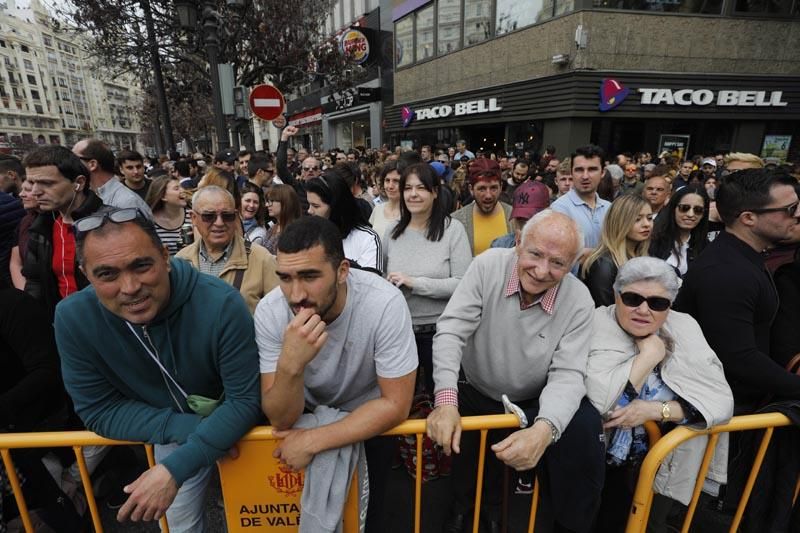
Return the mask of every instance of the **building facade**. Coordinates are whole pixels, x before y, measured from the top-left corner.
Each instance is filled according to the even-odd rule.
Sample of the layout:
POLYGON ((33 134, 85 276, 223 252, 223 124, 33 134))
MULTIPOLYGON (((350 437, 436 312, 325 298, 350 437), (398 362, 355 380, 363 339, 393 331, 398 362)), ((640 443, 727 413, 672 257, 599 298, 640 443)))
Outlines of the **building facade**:
POLYGON ((0 4, 0 136, 0 151, 20 155, 36 146, 46 144, 60 144, 71 145, 83 138, 91 136, 103 139, 115 150, 126 148, 140 149, 140 130, 136 110, 141 107, 141 92, 132 80, 109 80, 98 77, 87 59, 81 36, 69 31, 54 29, 50 15, 37 0, 31 0, 29 4, 19 6, 13 1, 0 4))
POLYGON ((800 150, 800 3, 796 0, 622 0, 615 2, 600 0, 392 0, 395 50, 394 101, 385 111, 388 141, 393 145, 450 144, 463 137, 471 149, 540 151, 548 144, 564 153, 592 141, 616 152, 655 151, 678 144, 689 154, 729 151, 764 153, 778 139, 784 158, 798 158, 800 150))
POLYGON ((391 26, 390 10, 381 9, 378 0, 337 0, 326 18, 325 33, 337 37, 343 47, 358 47, 358 63, 365 72, 361 82, 351 89, 341 92, 333 92, 323 84, 314 83, 287 100, 287 122, 301 129, 296 142, 312 150, 339 148, 345 150, 358 147, 377 148, 383 143, 383 106, 391 102, 392 86, 391 74, 393 69, 391 32, 385 30, 391 26))

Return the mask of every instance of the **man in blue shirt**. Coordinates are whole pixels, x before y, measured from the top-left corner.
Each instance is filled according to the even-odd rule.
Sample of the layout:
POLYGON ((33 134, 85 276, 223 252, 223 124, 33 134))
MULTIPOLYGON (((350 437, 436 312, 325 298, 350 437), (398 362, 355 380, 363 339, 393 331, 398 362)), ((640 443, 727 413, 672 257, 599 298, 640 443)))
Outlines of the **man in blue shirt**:
POLYGON ((585 248, 578 263, 573 270, 575 274, 583 260, 595 247, 599 245, 602 227, 605 216, 611 204, 607 201, 600 198, 597 193, 597 189, 602 178, 604 170, 605 153, 602 148, 592 145, 577 148, 571 157, 573 186, 570 191, 556 200, 550 207, 555 211, 560 212, 572 218, 582 229, 585 240, 585 248))

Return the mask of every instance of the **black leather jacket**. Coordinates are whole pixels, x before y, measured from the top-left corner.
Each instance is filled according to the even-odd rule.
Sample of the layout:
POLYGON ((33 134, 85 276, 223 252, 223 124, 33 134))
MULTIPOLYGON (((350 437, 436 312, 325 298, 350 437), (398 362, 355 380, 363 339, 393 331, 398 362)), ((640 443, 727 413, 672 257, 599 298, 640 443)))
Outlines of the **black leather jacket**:
MULTIPOLYGON (((56 215, 52 212, 43 212, 38 215, 30 227, 28 248, 23 267, 23 274, 26 279, 25 291, 45 306, 46 310, 51 321, 54 317, 55 306, 61 298, 58 288, 58 283, 52 268, 53 249, 52 234, 56 215)), ((80 208, 72 213, 73 220, 77 220, 95 212, 103 206, 102 200, 91 191, 87 191, 88 197, 80 208)), ((86 287, 89 283, 78 267, 77 255, 75 261, 75 276, 78 289, 86 287)))
POLYGON ((618 270, 612 258, 608 255, 603 255, 594 262, 589 269, 584 279, 585 284, 586 284, 595 303, 595 307, 608 306, 615 302, 613 286, 618 270))

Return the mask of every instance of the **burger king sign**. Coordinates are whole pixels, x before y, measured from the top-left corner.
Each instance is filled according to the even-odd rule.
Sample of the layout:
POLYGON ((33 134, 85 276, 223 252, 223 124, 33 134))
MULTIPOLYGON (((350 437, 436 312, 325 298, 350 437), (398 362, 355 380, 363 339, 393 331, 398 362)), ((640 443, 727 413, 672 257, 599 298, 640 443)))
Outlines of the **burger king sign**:
POLYGON ((370 49, 369 42, 365 34, 358 30, 354 29, 349 29, 341 36, 340 43, 341 50, 344 55, 352 59, 355 63, 360 64, 364 63, 368 59, 370 49))

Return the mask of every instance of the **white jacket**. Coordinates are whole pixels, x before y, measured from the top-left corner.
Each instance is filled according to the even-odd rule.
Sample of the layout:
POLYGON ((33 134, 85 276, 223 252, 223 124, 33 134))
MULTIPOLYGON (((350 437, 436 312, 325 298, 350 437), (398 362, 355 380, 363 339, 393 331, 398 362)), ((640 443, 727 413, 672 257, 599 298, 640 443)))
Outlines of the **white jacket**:
MULTIPOLYGON (((731 390, 725 378, 721 362, 706 341, 698 324, 690 315, 671 310, 661 331, 667 350, 661 369, 661 379, 675 394, 693 406, 703 416, 702 429, 728 422, 733 413, 733 399, 731 390)), ((615 407, 628 381, 634 357, 638 352, 634 338, 622 329, 616 320, 615 305, 595 309, 593 335, 588 359, 586 385, 588 398, 603 416, 615 407)), ((688 505, 690 501, 708 437, 700 436, 683 443, 665 458, 657 474, 654 486, 654 491, 688 505)), ((727 481, 728 437, 723 433, 717 444, 708 477, 722 485, 727 481)))

